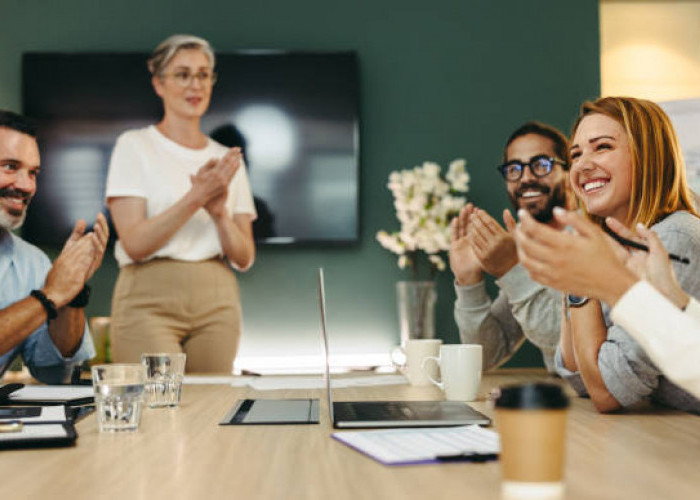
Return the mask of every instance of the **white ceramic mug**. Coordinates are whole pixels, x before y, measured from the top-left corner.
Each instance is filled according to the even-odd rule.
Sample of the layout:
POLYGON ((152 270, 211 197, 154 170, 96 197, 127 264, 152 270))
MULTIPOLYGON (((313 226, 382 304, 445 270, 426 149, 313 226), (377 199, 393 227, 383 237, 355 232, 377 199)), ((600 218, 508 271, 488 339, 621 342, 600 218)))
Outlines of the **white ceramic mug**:
POLYGON ((405 363, 394 363, 407 378, 410 384, 416 386, 429 386, 431 382, 428 376, 437 377, 437 367, 430 367, 427 372, 423 370, 422 364, 425 358, 438 355, 443 340, 438 339, 408 339, 404 346, 395 348, 392 354, 392 361, 394 358, 394 354, 402 353, 405 359, 405 363))
POLYGON ((446 400, 465 401, 472 401, 476 399, 481 379, 482 363, 482 346, 477 344, 451 344, 440 347, 440 357, 427 357, 422 363, 423 370, 429 380, 445 392, 446 400), (437 365, 440 369, 441 379, 440 382, 430 375, 430 368, 437 365))

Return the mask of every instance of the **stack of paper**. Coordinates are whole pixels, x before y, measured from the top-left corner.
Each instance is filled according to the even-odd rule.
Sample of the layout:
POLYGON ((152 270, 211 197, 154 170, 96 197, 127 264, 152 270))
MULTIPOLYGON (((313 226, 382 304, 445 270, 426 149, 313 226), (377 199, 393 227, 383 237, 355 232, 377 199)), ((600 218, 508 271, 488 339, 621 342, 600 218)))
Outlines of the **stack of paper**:
POLYGON ((57 405, 53 406, 42 406, 24 407, 16 406, 0 408, 0 449, 66 446, 73 444, 77 436, 72 422, 67 415, 65 406, 57 405))
POLYGON ((475 425, 468 426, 445 428, 418 428, 365 431, 335 432, 332 437, 386 465, 402 465, 436 463, 456 459, 475 460, 480 461, 479 457, 493 457, 500 452, 500 443, 498 433, 475 425))
POLYGON ((14 404, 42 404, 46 405, 53 404, 69 404, 76 405, 92 403, 94 399, 94 391, 92 386, 54 385, 27 385, 9 395, 8 400, 14 404))
MULTIPOLYGON (((304 377, 294 376, 290 377, 278 376, 264 376, 262 377, 253 377, 247 381, 247 385, 256 390, 305 389, 321 389, 326 387, 325 379, 321 376, 311 377, 304 377)), ((406 379, 403 375, 377 375, 373 376, 334 378, 331 381, 333 388, 343 388, 363 386, 396 385, 408 383, 406 379)))

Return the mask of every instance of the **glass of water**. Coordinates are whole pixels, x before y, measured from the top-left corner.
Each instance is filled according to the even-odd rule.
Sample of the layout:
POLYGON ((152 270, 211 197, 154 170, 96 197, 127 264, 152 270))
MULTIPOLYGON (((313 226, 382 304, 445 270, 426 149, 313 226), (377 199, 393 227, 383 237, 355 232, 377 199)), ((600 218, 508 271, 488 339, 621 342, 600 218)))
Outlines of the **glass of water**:
POLYGON ((146 396, 146 400, 150 407, 179 407, 181 396, 182 383, 185 367, 186 357, 186 353, 145 353, 141 355, 141 361, 146 369, 147 378, 145 390, 146 396))
POLYGON ((92 366, 92 374, 99 430, 103 432, 120 431, 134 431, 138 429, 143 401, 143 396, 146 377, 146 370, 144 366, 139 364, 111 364, 92 366))

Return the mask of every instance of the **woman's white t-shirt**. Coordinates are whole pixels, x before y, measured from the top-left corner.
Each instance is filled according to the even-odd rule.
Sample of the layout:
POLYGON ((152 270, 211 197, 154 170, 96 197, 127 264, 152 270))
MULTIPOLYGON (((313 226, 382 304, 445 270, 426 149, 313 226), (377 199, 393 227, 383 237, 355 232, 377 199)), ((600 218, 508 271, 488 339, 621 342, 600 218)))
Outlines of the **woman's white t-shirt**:
MULTIPOLYGON (((187 193, 191 187, 190 175, 194 175, 208 160, 221 158, 229 149, 210 139, 204 149, 191 149, 178 144, 164 136, 154 125, 141 129, 131 130, 121 134, 117 141, 111 157, 106 188, 106 198, 127 197, 138 197, 146 199, 146 216, 150 218, 163 212, 173 205, 187 193)), ((167 258, 188 261, 200 261, 209 259, 223 254, 215 223, 205 209, 201 207, 165 245, 146 259, 167 258)), ((230 183, 226 207, 228 214, 250 214, 254 220, 257 216, 245 166, 242 164, 230 183)), ((115 250, 115 255, 120 267, 133 263, 118 240, 115 250)))

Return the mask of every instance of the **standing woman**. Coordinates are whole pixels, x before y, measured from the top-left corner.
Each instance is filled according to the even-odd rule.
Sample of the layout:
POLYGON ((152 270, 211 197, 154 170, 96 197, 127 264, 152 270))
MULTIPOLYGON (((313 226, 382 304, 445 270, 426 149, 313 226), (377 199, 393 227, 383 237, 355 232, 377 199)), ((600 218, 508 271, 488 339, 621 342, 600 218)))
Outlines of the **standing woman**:
POLYGON ((113 293, 111 333, 114 360, 118 362, 138 362, 142 352, 186 352, 188 372, 231 372, 241 332, 241 309, 237 282, 231 267, 247 271, 256 256, 251 224, 256 215, 246 172, 239 148, 228 149, 208 138, 200 129, 200 120, 208 108, 215 78, 215 57, 207 41, 190 35, 173 35, 156 47, 148 62, 153 88, 163 102, 164 114, 159 124, 125 132, 118 139, 112 155, 107 182, 106 196, 118 237, 115 254, 121 270, 113 293))
MULTIPOLYGON (((685 174, 685 168, 676 136, 670 121, 658 105, 648 101, 631 98, 607 97, 582 104, 581 112, 574 126, 571 147, 571 185, 589 217, 598 222, 611 216, 630 228, 640 223, 656 232, 667 251, 689 258, 690 264, 674 264, 680 286, 691 296, 700 298, 700 219, 694 207, 685 174)), ((570 381, 579 394, 588 394, 599 411, 606 412, 628 407, 647 399, 682 410, 700 412, 700 401, 666 379, 637 342, 611 319, 609 306, 597 300, 568 296, 569 328, 563 328, 555 361, 559 373, 570 381)))

